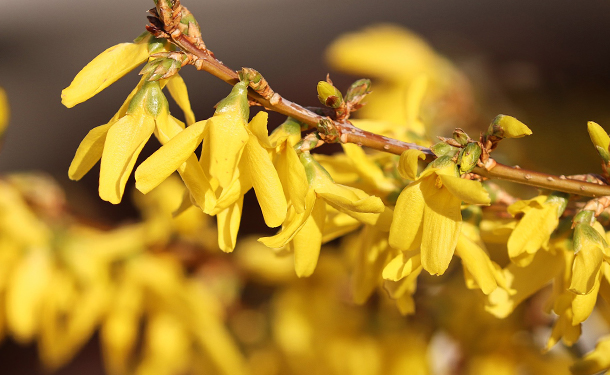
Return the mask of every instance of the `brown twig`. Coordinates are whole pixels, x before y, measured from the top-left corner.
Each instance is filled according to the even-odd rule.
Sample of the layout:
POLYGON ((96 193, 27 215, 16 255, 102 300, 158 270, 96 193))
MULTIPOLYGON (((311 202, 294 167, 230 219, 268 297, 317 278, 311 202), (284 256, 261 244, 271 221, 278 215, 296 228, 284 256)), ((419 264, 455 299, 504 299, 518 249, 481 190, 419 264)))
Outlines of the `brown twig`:
MULTIPOLYGON (((492 160, 484 167, 476 167, 473 172, 487 178, 494 179, 500 179, 541 188, 584 196, 597 197, 610 195, 610 186, 587 182, 568 179, 539 172, 530 171, 497 163, 492 160)), ((239 83, 239 77, 237 72, 231 69, 215 58, 214 54, 206 48, 202 41, 174 30, 168 29, 171 25, 163 25, 164 30, 159 30, 159 22, 152 22, 148 29, 157 36, 165 37, 184 52, 191 55, 188 61, 199 70, 203 70, 232 85, 239 83)), ((401 141, 365 131, 354 126, 347 121, 334 121, 334 127, 340 135, 341 143, 352 143, 381 151, 399 155, 409 149, 415 149, 423 151, 426 155, 426 160, 431 161, 435 157, 432 151, 425 147, 401 141)), ((270 101, 251 89, 249 93, 250 99, 259 103, 268 109, 293 118, 307 125, 311 128, 317 128, 321 119, 328 119, 282 97, 276 93, 270 101)), ((189 12, 180 5, 180 13, 189 12)), ((164 19, 164 15, 158 15, 157 21, 164 19)), ((174 17, 172 25, 177 25, 174 17)))

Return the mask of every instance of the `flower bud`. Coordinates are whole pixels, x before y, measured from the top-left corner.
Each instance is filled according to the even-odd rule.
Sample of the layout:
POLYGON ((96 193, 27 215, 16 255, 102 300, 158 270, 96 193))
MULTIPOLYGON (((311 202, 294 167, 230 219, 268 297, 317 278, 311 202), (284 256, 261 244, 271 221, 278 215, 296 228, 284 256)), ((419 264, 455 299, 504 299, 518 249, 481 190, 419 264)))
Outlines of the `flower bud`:
POLYGON ((459 148, 450 145, 444 142, 439 142, 430 147, 431 151, 438 157, 444 156, 446 155, 452 157, 456 155, 460 150, 459 148))
POLYGON ((368 94, 370 93, 371 81, 368 79, 359 79, 353 83, 348 90, 345 98, 347 102, 353 102, 357 104, 368 94))
POLYGON ((331 84, 324 81, 320 81, 317 86, 318 98, 323 105, 333 108, 339 108, 343 103, 343 98, 341 92, 335 87, 331 84))
POLYGON ((470 140, 470 138, 462 129, 458 128, 454 130, 453 135, 453 139, 458 142, 461 146, 463 146, 467 145, 470 140))
POLYGON ((503 115, 498 115, 491 123, 488 129, 487 134, 495 136, 501 138, 519 138, 528 135, 532 134, 532 131, 524 124, 515 118, 511 116, 503 115))
POLYGON ((458 159, 459 167, 461 174, 468 173, 472 171, 477 164, 478 161, 482 152, 481 146, 477 142, 472 142, 467 144, 465 148, 463 148, 458 159))
POLYGON ((599 154, 602 159, 607 163, 610 161, 610 154, 609 150, 610 142, 610 138, 603 128, 595 122, 589 121, 587 125, 589 135, 599 154))

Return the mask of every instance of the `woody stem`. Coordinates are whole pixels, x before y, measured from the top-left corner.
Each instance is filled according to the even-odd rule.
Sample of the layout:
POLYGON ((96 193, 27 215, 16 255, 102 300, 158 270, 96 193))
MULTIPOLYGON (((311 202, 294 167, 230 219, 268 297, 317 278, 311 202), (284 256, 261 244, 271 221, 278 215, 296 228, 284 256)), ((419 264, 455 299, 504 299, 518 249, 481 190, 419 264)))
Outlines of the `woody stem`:
MULTIPOLYGON (((494 179, 500 179, 546 189, 584 196, 597 197, 610 195, 610 186, 575 180, 533 171, 526 170, 497 163, 488 170, 477 166, 473 172, 487 178, 494 179)), ((430 161, 436 157, 430 149, 414 144, 401 141, 359 129, 347 121, 334 121, 333 123, 340 135, 341 143, 351 143, 381 151, 399 155, 409 149, 415 149, 423 151, 426 155, 426 159, 430 161)), ((182 35, 172 37, 171 41, 187 53, 192 55, 198 69, 205 71, 232 85, 236 84, 239 80, 238 73, 225 65, 206 50, 198 48, 182 35)), ((307 125, 311 128, 315 128, 323 117, 299 105, 281 97, 272 103, 251 89, 249 93, 249 97, 268 109, 293 118, 307 125)))

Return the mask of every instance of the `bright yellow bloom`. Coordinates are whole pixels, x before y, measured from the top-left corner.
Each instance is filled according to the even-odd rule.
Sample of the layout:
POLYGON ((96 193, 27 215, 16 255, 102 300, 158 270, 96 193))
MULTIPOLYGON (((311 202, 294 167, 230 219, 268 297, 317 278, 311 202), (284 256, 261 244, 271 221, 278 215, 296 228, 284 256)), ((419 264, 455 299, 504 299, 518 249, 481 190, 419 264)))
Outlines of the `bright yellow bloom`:
POLYGON ((4 89, 0 88, 0 138, 2 137, 5 131, 8 124, 10 114, 10 110, 6 93, 4 89))
POLYGON ((489 204, 489 196, 479 182, 467 180, 460 178, 455 165, 448 157, 442 157, 429 164, 428 168, 417 178, 417 159, 424 154, 415 150, 407 150, 401 157, 399 169, 404 178, 415 180, 402 191, 397 201, 389 237, 390 245, 398 250, 410 252, 419 251, 421 255, 421 264, 425 270, 434 275, 440 275, 444 273, 450 262, 457 244, 462 220, 461 213, 461 201, 476 204, 489 204))
POLYGON ((135 40, 134 43, 122 43, 109 48, 103 52, 86 65, 76 76, 68 87, 62 91, 62 102, 66 107, 70 108, 89 99, 104 89, 147 60, 150 54, 157 52, 164 48, 162 43, 154 38, 147 32, 135 40))
POLYGON ((607 336, 599 340, 594 350, 586 354, 583 358, 579 360, 570 367, 570 369, 573 375, 593 375, 610 369, 610 337, 607 336))
POLYGON ((208 214, 217 215, 219 222, 219 245, 225 251, 232 251, 235 245, 235 241, 240 222, 243 196, 253 186, 261 207, 266 224, 271 227, 277 227, 283 222, 286 215, 287 205, 282 184, 268 152, 264 146, 269 144, 267 133, 267 112, 259 112, 248 125, 247 82, 239 82, 233 89, 230 95, 218 104, 216 112, 210 119, 198 122, 188 127, 172 138, 139 166, 136 172, 136 188, 145 193, 151 190, 187 161, 194 156, 195 150, 203 140, 203 148, 200 164, 210 182, 206 194, 215 194, 198 205, 208 214))
POLYGON ((587 223, 580 223, 575 226, 574 231, 574 261, 572 267, 572 276, 569 288, 572 292, 582 295, 589 294, 595 289, 599 289, 599 285, 602 273, 602 266, 604 262, 604 257, 610 257, 610 248, 604 238, 605 234, 603 228, 596 220, 595 225, 592 226, 587 223))
POLYGON ((303 152, 300 157, 306 171, 309 186, 306 196, 305 210, 300 214, 291 205, 281 231, 274 236, 258 239, 265 245, 272 248, 281 248, 287 245, 294 251, 295 259, 295 269, 298 276, 303 277, 311 275, 315 269, 318 259, 323 238, 327 209, 327 204, 340 211, 360 221, 371 224, 376 223, 380 213, 384 211, 384 205, 378 197, 370 196, 361 190, 347 186, 336 184, 320 164, 313 159, 309 153, 303 152))
POLYGON ((561 215, 566 207, 567 201, 566 195, 562 193, 557 193, 549 196, 542 195, 529 200, 520 200, 508 207, 508 212, 514 217, 522 212, 523 216, 508 239, 508 254, 512 262, 520 266, 524 266, 531 262, 535 253, 541 248, 548 249, 549 238, 557 226, 561 215))

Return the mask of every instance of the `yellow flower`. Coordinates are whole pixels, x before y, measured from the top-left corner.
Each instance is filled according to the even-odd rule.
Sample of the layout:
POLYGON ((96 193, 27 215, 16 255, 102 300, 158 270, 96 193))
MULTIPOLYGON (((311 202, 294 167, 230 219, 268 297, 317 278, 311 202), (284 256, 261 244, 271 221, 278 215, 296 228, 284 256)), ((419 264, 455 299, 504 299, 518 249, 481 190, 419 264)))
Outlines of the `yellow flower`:
POLYGON ((572 292, 582 295, 589 294, 595 289, 599 289, 599 285, 605 256, 610 257, 610 249, 604 237, 605 233, 600 224, 596 221, 593 227, 587 223, 577 223, 574 229, 574 261, 572 267, 572 276, 569 288, 572 292))
POLYGON ((549 238, 559 223, 559 218, 565 209, 567 202, 567 196, 563 193, 555 193, 547 196, 542 195, 529 200, 520 200, 508 207, 508 212, 514 217, 522 212, 523 216, 508 239, 508 254, 512 262, 520 266, 525 266, 531 262, 535 253, 541 248, 548 248, 549 238))
POLYGON ((425 270, 434 275, 440 275, 444 273, 450 262, 457 244, 462 220, 461 211, 461 201, 476 204, 489 204, 489 196, 479 182, 461 179, 458 174, 456 166, 449 157, 441 157, 432 162, 422 174, 416 177, 417 165, 417 159, 423 156, 422 151, 408 150, 402 154, 399 169, 404 178, 414 180, 401 193, 397 201, 389 236, 390 245, 398 250, 411 252, 419 250, 421 255, 421 264, 425 270))
POLYGON ((6 129, 9 120, 10 110, 6 93, 1 87, 0 89, 0 140, 3 135, 6 129))
POLYGON ((284 223, 280 232, 274 236, 261 238, 258 240, 270 248, 281 248, 287 245, 293 250, 295 258, 295 271, 300 278, 311 275, 315 269, 319 255, 323 237, 328 205, 362 222, 372 224, 376 223, 380 213, 384 211, 384 205, 378 197, 370 196, 361 190, 335 183, 327 172, 307 151, 299 156, 307 174, 308 186, 305 202, 305 210, 299 214, 291 205, 284 223))
POLYGON ((610 369, 610 337, 606 336, 599 340, 594 350, 588 353, 581 359, 575 362, 570 368, 573 375, 593 375, 610 369))
POLYGON ((249 112, 247 100, 247 82, 241 82, 235 85, 229 96, 219 103, 214 116, 207 120, 197 122, 182 131, 171 139, 140 165, 136 171, 136 187, 145 194, 159 184, 194 155, 195 150, 203 140, 203 148, 200 164, 206 177, 209 176, 210 186, 205 194, 215 194, 199 206, 208 214, 217 215, 219 222, 219 245, 225 251, 232 251, 235 245, 235 240, 240 223, 243 195, 253 186, 261 207, 266 224, 271 227, 277 227, 284 221, 287 205, 282 184, 268 152, 263 145, 268 145, 267 126, 267 112, 261 112, 254 117, 250 123, 246 123, 249 112))
POLYGON ((78 73, 69 86, 62 91, 62 102, 66 107, 70 108, 89 99, 104 89, 147 60, 149 54, 157 52, 164 48, 163 43, 154 38, 147 32, 138 37, 133 43, 122 43, 109 48, 96 57, 89 63, 78 73))

